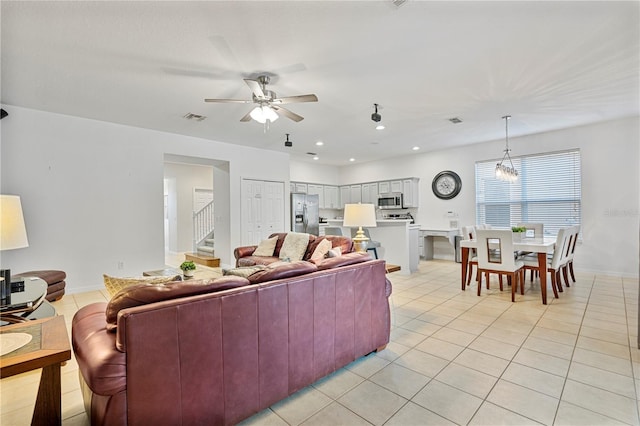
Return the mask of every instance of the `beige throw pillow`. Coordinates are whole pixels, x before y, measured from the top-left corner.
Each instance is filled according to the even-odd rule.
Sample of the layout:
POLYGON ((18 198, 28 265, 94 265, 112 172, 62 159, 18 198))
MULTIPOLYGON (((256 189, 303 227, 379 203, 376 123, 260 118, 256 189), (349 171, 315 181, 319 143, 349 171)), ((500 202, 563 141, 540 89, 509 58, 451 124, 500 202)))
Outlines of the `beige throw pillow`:
POLYGON ((279 237, 275 236, 274 237, 261 241, 256 249, 253 253, 253 256, 265 256, 269 257, 273 256, 276 245, 278 238, 279 237))
POLYGON ((227 276, 231 275, 232 276, 237 276, 246 278, 253 274, 253 273, 257 272, 266 268, 266 266, 262 265, 253 265, 255 266, 240 267, 231 269, 224 271, 223 275, 227 276))
POLYGON ((324 258, 332 247, 332 242, 326 239, 323 239, 318 245, 311 256, 310 260, 320 260, 324 258))
POLYGON ((111 297, 112 297, 121 290, 132 285, 143 284, 163 284, 175 281, 181 281, 182 279, 181 275, 171 276, 162 276, 140 277, 113 277, 103 273, 104 284, 111 297))
POLYGON ((309 241, 309 234, 305 233, 299 233, 291 232, 286 235, 279 253, 280 259, 293 261, 302 260, 306 251, 309 241))
POLYGON ((342 254, 341 248, 340 247, 336 247, 331 249, 328 251, 327 257, 331 258, 334 257, 340 257, 342 254))

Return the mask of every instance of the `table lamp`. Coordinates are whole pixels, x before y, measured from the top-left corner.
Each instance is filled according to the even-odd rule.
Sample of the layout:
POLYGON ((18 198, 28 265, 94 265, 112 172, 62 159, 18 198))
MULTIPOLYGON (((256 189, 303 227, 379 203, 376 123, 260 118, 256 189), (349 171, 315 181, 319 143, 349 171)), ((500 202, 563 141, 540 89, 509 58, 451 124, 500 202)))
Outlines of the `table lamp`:
POLYGON ((357 252, 366 252, 367 245, 369 239, 365 235, 362 227, 376 227, 376 221, 375 208, 373 204, 345 204, 343 227, 357 227, 359 228, 356 235, 353 239, 354 243, 354 247, 357 252))
MULTIPOLYGON (((0 195, 0 251, 23 248, 28 246, 28 241, 20 197, 12 195, 0 195)), ((11 295, 11 278, 10 269, 0 269, 0 276, 5 279, 0 287, 0 295, 3 300, 11 295)))

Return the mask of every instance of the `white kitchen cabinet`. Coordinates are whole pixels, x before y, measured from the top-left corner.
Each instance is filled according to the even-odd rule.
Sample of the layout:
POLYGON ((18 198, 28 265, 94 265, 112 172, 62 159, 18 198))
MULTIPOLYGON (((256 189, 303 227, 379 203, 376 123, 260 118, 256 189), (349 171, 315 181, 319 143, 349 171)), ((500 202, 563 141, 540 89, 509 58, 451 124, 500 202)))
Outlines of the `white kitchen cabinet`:
POLYGON ((350 203, 360 203, 362 200, 362 185, 351 185, 350 188, 350 203))
POLYGON ((351 187, 349 186, 341 186, 340 189, 340 202, 341 208, 344 208, 345 203, 346 204, 350 204, 351 202, 351 187))
POLYGON ((298 193, 307 193, 308 188, 306 183, 302 183, 296 182, 295 185, 295 192, 298 193))
POLYGON ((307 194, 313 194, 318 195, 319 199, 319 208, 324 208, 324 189, 323 185, 311 184, 311 183, 307 185, 307 194))
POLYGON ((391 192, 390 187, 390 182, 386 181, 384 181, 378 183, 379 191, 380 194, 384 193, 388 193, 391 192))
POLYGON ((336 209, 340 208, 339 197, 339 191, 337 186, 324 186, 324 208, 332 209, 336 209))
POLYGON ((290 182, 290 192, 293 193, 295 192, 295 184, 296 186, 295 182, 290 182))
POLYGON ((370 183, 362 184, 362 204, 372 204, 377 205, 377 201, 379 192, 378 187, 378 183, 370 183))
POLYGON ((419 207, 419 178, 410 178, 402 180, 402 189, 404 200, 404 206, 409 208, 412 207, 419 207))
POLYGON ((403 181, 399 180, 395 181, 391 181, 390 184, 390 192, 403 192, 403 181))

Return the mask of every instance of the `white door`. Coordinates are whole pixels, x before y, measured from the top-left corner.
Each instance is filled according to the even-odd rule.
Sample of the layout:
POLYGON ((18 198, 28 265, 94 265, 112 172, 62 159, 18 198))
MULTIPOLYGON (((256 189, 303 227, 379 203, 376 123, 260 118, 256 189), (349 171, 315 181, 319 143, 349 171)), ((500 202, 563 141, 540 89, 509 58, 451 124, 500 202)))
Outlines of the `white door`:
POLYGON ((278 232, 285 232, 284 195, 284 182, 264 182, 263 203, 263 207, 264 211, 263 215, 264 219, 264 225, 262 228, 262 237, 261 241, 273 233, 278 232))
POLYGON ((263 213, 263 197, 264 181, 243 180, 242 185, 242 245, 248 245, 257 244, 262 241, 263 213))

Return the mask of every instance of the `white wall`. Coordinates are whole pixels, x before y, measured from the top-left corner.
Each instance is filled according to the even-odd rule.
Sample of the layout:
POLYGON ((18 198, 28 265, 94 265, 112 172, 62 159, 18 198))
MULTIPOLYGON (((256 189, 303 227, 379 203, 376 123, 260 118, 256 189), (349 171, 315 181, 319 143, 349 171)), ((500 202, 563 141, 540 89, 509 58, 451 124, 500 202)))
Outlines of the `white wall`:
POLYGON ((336 166, 333 166, 290 160, 290 177, 291 181, 318 183, 328 185, 339 185, 340 183, 339 174, 340 168, 336 166))
MULTIPOLYGON (((578 148, 581 152, 582 168, 582 231, 583 243, 577 248, 575 264, 577 269, 616 275, 637 277, 639 270, 640 177, 639 173, 640 155, 640 126, 638 117, 625 119, 517 138, 509 138, 513 156, 578 148)), ((420 206, 415 222, 425 227, 448 228, 447 211, 458 212, 460 226, 475 223, 475 161, 502 157, 504 139, 465 147, 389 159, 383 161, 349 165, 340 168, 340 184, 344 184, 415 176, 420 178, 420 206), (461 176, 462 190, 454 200, 441 200, 432 195, 431 184, 433 177, 442 170, 453 170, 461 176)))
POLYGON ((174 245, 170 245, 169 248, 172 252, 189 252, 193 251, 193 192, 194 188, 208 189, 213 190, 213 167, 209 166, 185 164, 171 163, 167 162, 164 166, 164 177, 168 179, 175 179, 176 183, 176 225, 174 230, 177 234, 174 245))
POLYGON ((10 106, 10 115, 1 121, 1 151, 0 189, 3 194, 21 195, 30 247, 1 253, 0 265, 12 269, 15 273, 31 269, 60 269, 68 272, 67 291, 75 292, 102 287, 102 274, 125 275, 140 275, 142 271, 164 266, 163 232, 163 174, 165 154, 229 161, 229 178, 228 210, 233 213, 228 219, 229 237, 216 242, 216 254, 223 264, 233 264, 232 250, 240 244, 240 183, 242 177, 289 182, 289 155, 235 145, 10 106))

